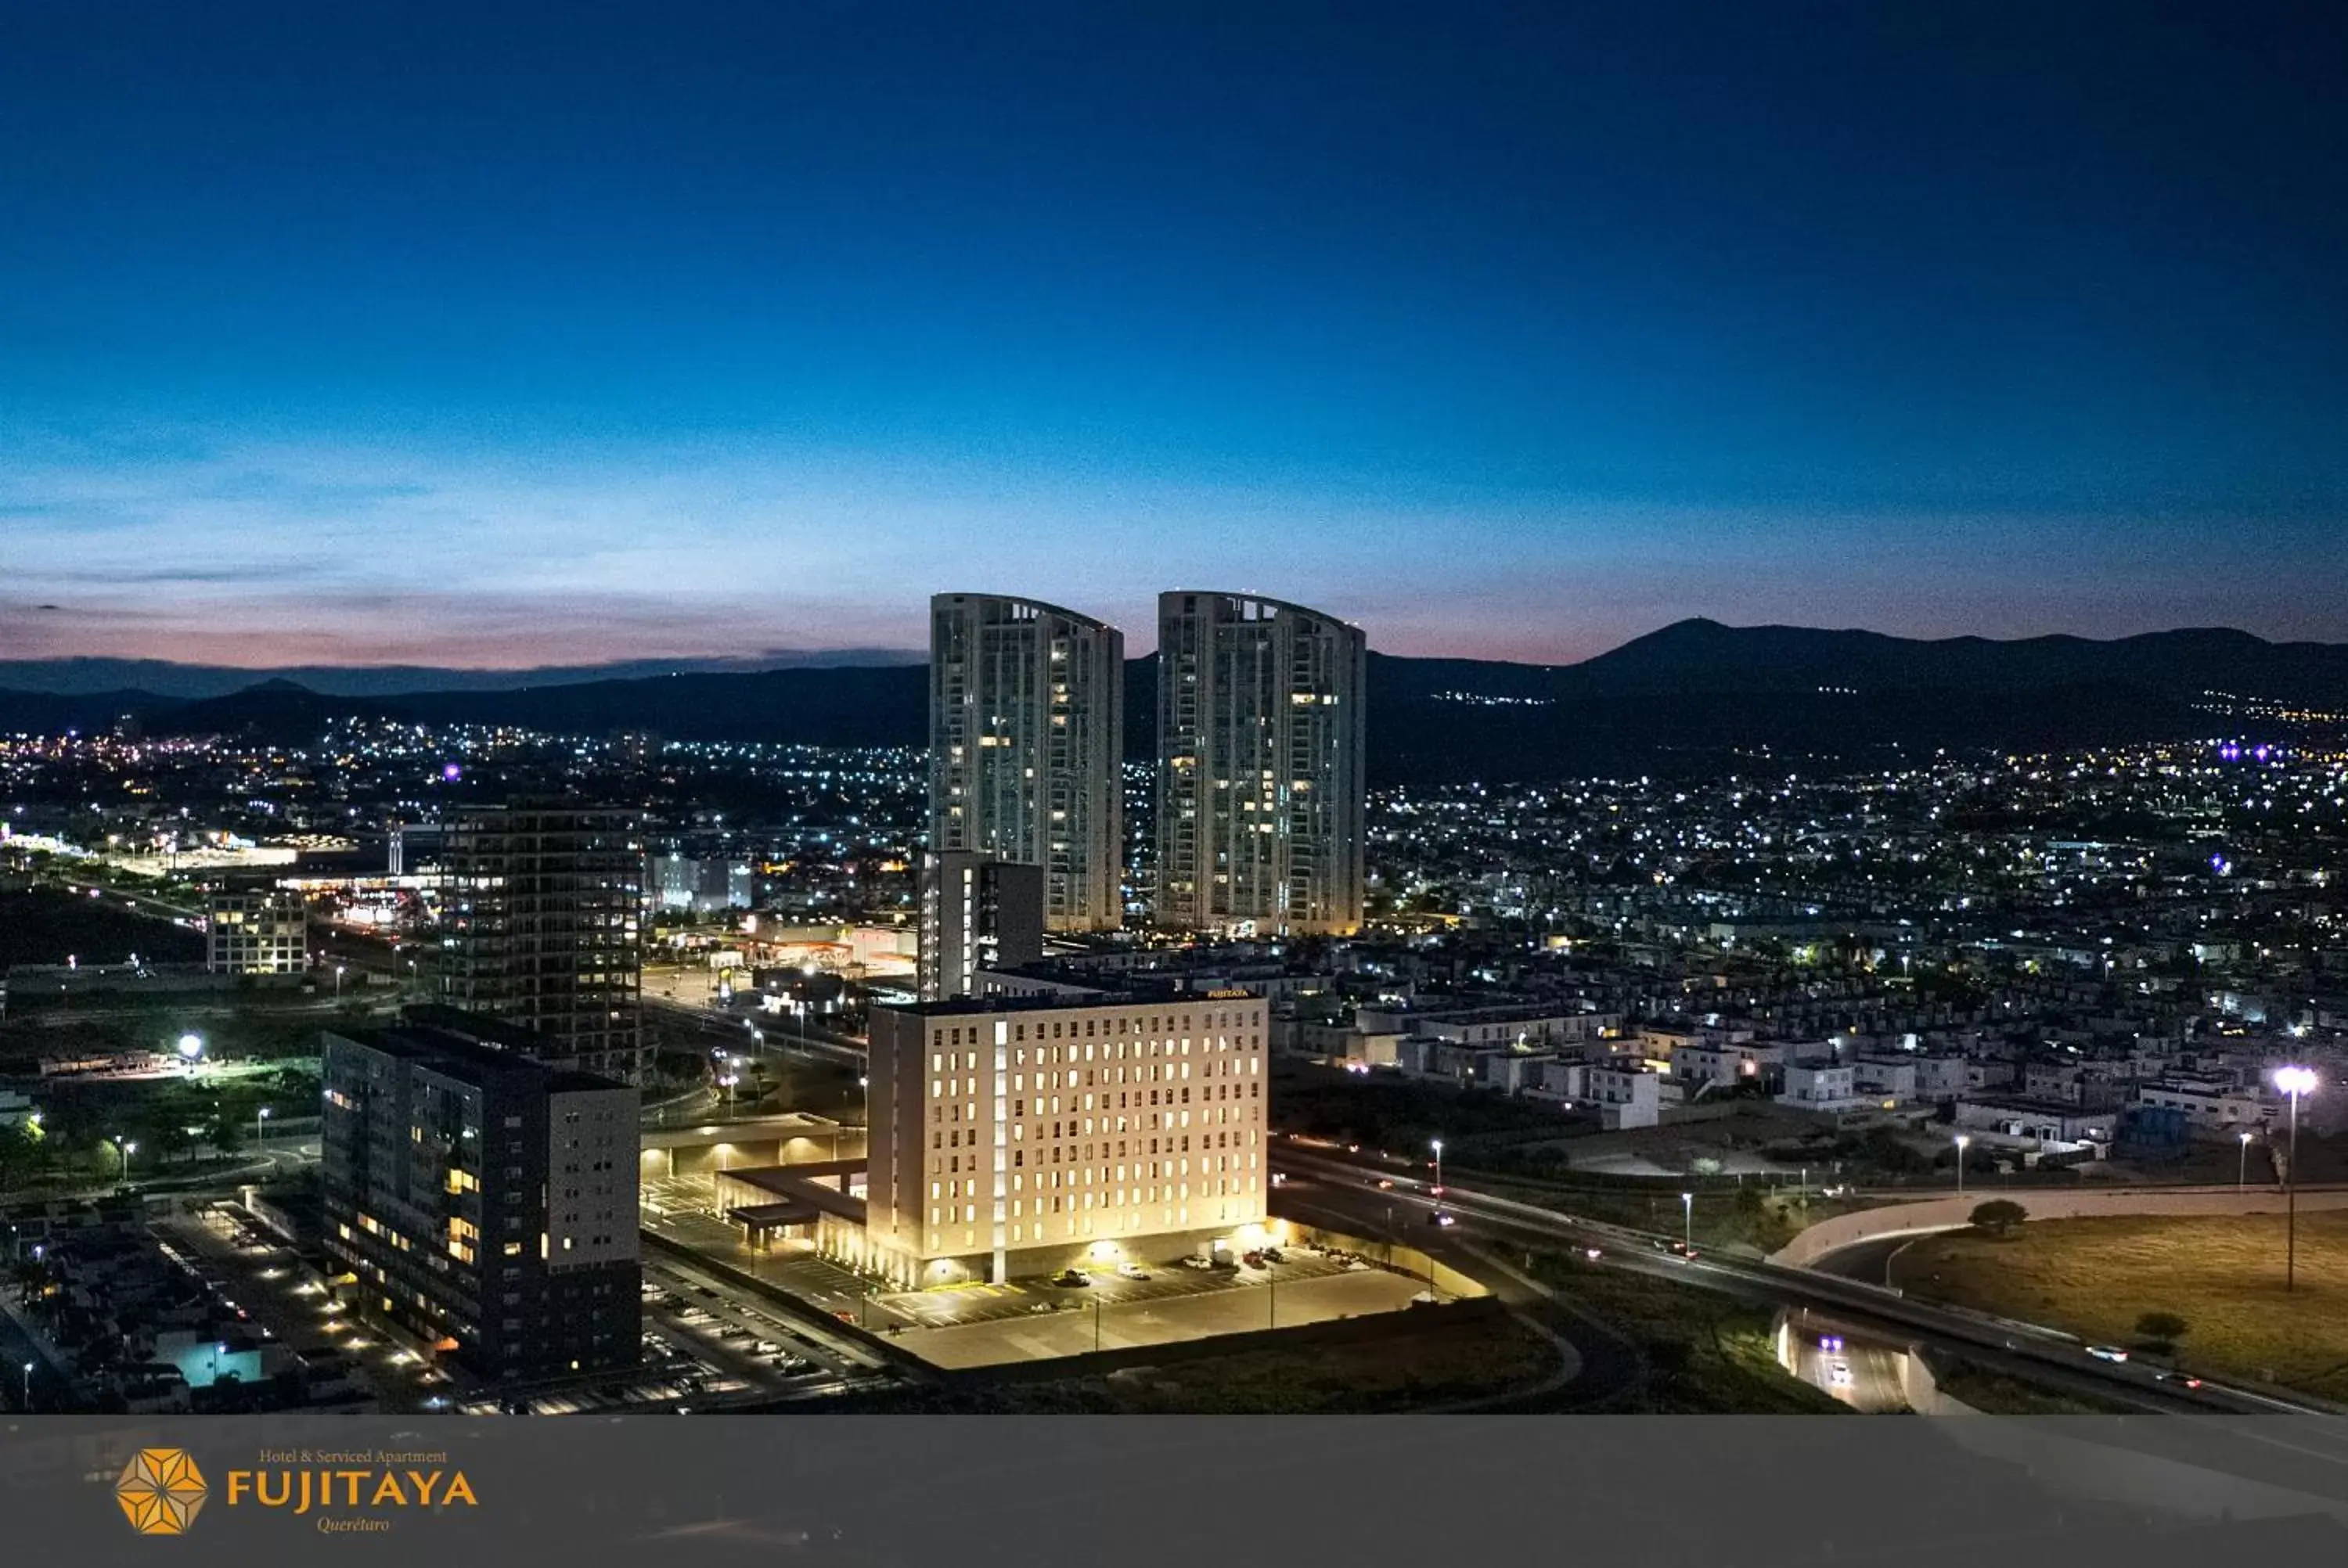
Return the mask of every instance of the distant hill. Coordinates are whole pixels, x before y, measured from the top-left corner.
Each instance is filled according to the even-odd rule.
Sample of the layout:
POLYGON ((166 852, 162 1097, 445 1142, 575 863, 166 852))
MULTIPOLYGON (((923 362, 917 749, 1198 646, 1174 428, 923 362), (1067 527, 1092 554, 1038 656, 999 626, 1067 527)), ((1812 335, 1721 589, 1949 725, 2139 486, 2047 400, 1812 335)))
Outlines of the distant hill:
POLYGON ((90 658, 0 661, 0 690, 86 697, 130 690, 179 700, 226 696, 273 679, 288 681, 317 692, 340 695, 386 695, 467 691, 499 691, 706 672, 741 673, 777 669, 847 666, 921 664, 923 653, 899 650, 842 650, 824 651, 778 651, 749 658, 630 661, 587 666, 553 666, 525 670, 487 670, 412 666, 310 666, 257 670, 155 661, 90 658))
MULTIPOLYGON (((1558 666, 1370 655, 1370 773, 1379 782, 1534 778, 1771 765, 1824 756, 1859 762, 1889 757, 1891 749, 2053 748, 2201 734, 2217 723, 2190 707, 2208 690, 2348 710, 2348 646, 2268 642, 2238 630, 2188 630, 2104 641, 2075 638, 1908 640, 1863 631, 1729 626, 1691 619, 1579 664, 1558 666)), ((193 700, 133 688, 74 694, 0 691, 0 730, 41 733, 103 728, 130 712, 154 734, 248 733, 298 743, 335 714, 368 713, 418 722, 501 723, 566 734, 649 729, 673 739, 850 745, 921 745, 925 730, 926 666, 898 662, 557 682, 510 689, 334 694, 283 677, 193 700)), ((1128 664, 1128 757, 1145 760, 1155 747, 1156 664, 1145 658, 1128 664)))
POLYGON ((2311 702, 2348 702, 2348 646, 2312 643, 2272 643, 2235 630, 2182 630, 2102 641, 2064 635, 2001 641, 1983 639, 1910 640, 1859 630, 1828 630, 1777 626, 1733 628, 1704 619, 1680 621, 1591 660, 1553 672, 1552 688, 1556 694, 1621 695, 1645 692, 1803 691, 1823 686, 2021 692, 2067 686, 2126 685, 2177 700, 2210 689, 2311 702))

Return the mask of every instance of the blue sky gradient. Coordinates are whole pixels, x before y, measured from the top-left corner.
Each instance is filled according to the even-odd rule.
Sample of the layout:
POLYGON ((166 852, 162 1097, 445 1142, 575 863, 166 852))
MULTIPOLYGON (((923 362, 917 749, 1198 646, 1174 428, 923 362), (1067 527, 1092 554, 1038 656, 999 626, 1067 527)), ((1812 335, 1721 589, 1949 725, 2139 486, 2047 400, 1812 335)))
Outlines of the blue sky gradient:
POLYGON ((1231 5, 572 7, 564 23, 486 6, 17 6, 0 36, 0 659, 102 653, 232 663, 530 664, 920 643, 925 596, 948 586, 1022 589, 1108 614, 1146 649, 1152 594, 1178 583, 1258 588, 1347 614, 1388 651, 1577 659, 1683 615, 1998 635, 2229 623, 2270 635, 2348 639, 2348 13, 2323 7, 2106 5, 1231 5))

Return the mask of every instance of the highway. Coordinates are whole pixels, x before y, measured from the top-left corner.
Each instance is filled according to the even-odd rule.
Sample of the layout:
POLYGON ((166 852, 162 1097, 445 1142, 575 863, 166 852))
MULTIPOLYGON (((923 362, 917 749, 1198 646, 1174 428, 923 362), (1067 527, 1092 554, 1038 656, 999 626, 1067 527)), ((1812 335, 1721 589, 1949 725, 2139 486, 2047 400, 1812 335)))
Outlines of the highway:
MULTIPOLYGON (((1448 1182, 1439 1204, 1458 1217, 1457 1229, 1502 1240, 1528 1237, 1601 1250, 1601 1266, 1632 1270, 1759 1304, 1831 1314, 1879 1337, 1961 1354, 1977 1365, 2044 1386, 2090 1393, 2100 1399, 2147 1411, 2180 1411, 2204 1414, 2331 1413, 2321 1402, 2292 1400, 2207 1381, 2198 1389, 2157 1378, 2151 1367, 2100 1361, 2075 1338, 2054 1330, 1916 1300, 1883 1287, 1828 1273, 1705 1255, 1684 1259, 1659 1248, 1673 1239, 1476 1192, 1448 1182)), ((1438 1206, 1425 1179, 1274 1147, 1274 1169, 1317 1177, 1315 1201, 1344 1212, 1369 1234, 1383 1234, 1382 1213, 1390 1208, 1423 1214, 1438 1206), (1379 1180, 1391 1180, 1392 1190, 1376 1189, 1379 1180)))
POLYGON ((865 1071, 868 1060, 865 1043, 796 1020, 723 1014, 701 1006, 672 1002, 646 994, 642 1002, 647 1012, 658 1011, 664 1017, 689 1023, 707 1043, 747 1055, 787 1057, 793 1054, 865 1071))

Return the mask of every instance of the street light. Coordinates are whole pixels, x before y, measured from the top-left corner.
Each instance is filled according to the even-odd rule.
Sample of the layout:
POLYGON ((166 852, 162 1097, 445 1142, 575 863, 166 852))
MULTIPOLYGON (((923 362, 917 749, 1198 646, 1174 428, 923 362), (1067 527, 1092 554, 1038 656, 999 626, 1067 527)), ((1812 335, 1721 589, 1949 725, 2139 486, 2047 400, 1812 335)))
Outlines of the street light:
POLYGON ((204 1043, 201 1036, 191 1030, 180 1035, 176 1043, 177 1051, 181 1058, 192 1065, 203 1054, 204 1043))
POLYGON ((23 1382, 23 1399, 24 1409, 28 1414, 31 1410, 31 1393, 32 1377, 36 1364, 30 1359, 22 1364, 23 1382))
POLYGON ((103 1143, 117 1148, 118 1163, 118 1187, 127 1182, 129 1156, 138 1148, 135 1141, 125 1141, 117 1136, 99 1140, 103 1143))
POLYGON ((1443 1185, 1441 1165, 1443 1148, 1443 1142, 1439 1137, 1431 1141, 1435 1164, 1435 1181, 1434 1191, 1436 1195, 1440 1196, 1443 1192, 1443 1185))
POLYGON ((1693 1191, 1684 1191, 1681 1195, 1684 1207, 1684 1253, 1693 1255, 1692 1228, 1693 1191))
POLYGON ((1970 1143, 1969 1134, 1959 1133, 1953 1139, 1956 1153, 1956 1192, 1961 1197, 1964 1190, 1963 1184, 1964 1172, 1963 1165, 1964 1153, 1970 1143))
POLYGON ((2275 1087, 2290 1097, 2289 1146, 2285 1181, 2287 1198, 2287 1233, 2286 1290, 2295 1289, 2295 1196, 2298 1170, 2296 1155, 2296 1136, 2301 1096, 2313 1091, 2319 1081, 2313 1070, 2302 1066, 2285 1066, 2274 1073, 2275 1087))
POLYGON ((272 1107, 261 1106, 256 1109, 256 1149, 265 1145, 265 1123, 272 1114, 272 1107))
POLYGON ((345 969, 345 966, 339 964, 335 967, 335 996, 338 1000, 340 993, 342 981, 345 969))
POLYGON ((2238 1193, 2246 1189, 2247 1169, 2247 1151, 2253 1140, 2253 1134, 2247 1130, 2239 1134, 2240 1147, 2238 1174, 2238 1193))

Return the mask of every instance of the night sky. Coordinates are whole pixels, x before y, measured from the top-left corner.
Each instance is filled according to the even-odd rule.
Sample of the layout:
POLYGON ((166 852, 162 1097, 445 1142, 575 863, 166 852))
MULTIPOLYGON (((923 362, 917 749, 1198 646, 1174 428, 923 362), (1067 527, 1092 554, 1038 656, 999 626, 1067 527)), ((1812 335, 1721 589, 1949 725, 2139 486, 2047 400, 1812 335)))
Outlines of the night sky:
POLYGON ((1159 588, 1241 587, 1307 601, 1361 621, 1384 651, 1573 660, 1689 614, 1950 636, 2237 625, 2269 636, 2348 638, 2348 6, 2241 5, 1136 5, 530 6, 26 2, 0 10, 0 659, 111 653, 251 665, 394 661, 507 666, 922 643, 926 595, 942 588, 1025 591, 1110 616, 1144 651, 1159 588))

